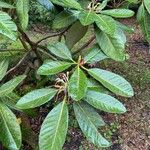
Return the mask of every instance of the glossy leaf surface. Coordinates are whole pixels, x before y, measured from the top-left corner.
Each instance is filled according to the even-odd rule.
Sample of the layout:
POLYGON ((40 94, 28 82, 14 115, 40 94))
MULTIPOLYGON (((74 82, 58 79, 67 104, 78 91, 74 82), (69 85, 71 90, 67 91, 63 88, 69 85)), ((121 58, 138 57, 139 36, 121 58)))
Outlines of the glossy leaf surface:
POLYGON ((41 128, 39 138, 39 149, 42 150, 58 150, 62 149, 64 142, 65 144, 66 133, 67 135, 68 123, 68 110, 67 106, 65 102, 62 102, 59 104, 54 108, 51 111, 47 116, 44 121, 41 128))
POLYGON ((104 138, 102 136, 98 131, 97 128, 99 123, 95 122, 95 118, 94 120, 93 118, 89 111, 88 112, 86 107, 83 103, 77 102, 75 103, 74 104, 74 109, 76 117, 77 120, 82 131, 88 140, 94 144, 99 147, 109 147, 110 145, 110 143, 104 138))
POLYGON ((90 49, 88 53, 84 56, 84 62, 87 63, 93 63, 98 62, 107 58, 108 58, 102 51, 99 46, 100 45, 95 44, 97 45, 95 45, 91 48, 90 49))
POLYGON ((70 79, 69 82, 68 90, 69 94, 73 100, 78 101, 80 100, 85 96, 87 88, 87 78, 83 71, 78 67, 77 67, 70 79))
POLYGON ((4 60, 0 62, 0 82, 2 80, 5 75, 8 68, 9 62, 7 59, 4 59, 4 60))
POLYGON ((48 48, 50 51, 50 52, 59 57, 65 59, 72 60, 71 52, 70 51, 64 43, 58 42, 58 43, 51 45, 48 46, 48 48))
POLYGON ((63 11, 56 16, 53 22, 53 29, 59 29, 67 27, 73 23, 77 20, 77 16, 79 15, 79 11, 74 11, 76 10, 72 11, 67 11, 65 10, 63 11))
POLYGON ((50 0, 52 3, 65 7, 76 9, 81 10, 82 9, 79 3, 75 0, 50 0))
POLYGON ((79 15, 79 19, 82 25, 85 26, 89 25, 93 23, 94 23, 95 19, 94 21, 95 17, 96 14, 94 12, 90 11, 82 11, 79 15))
POLYGON ((16 117, 15 116, 12 112, 8 107, 1 103, 0 104, 0 129, 1 133, 0 135, 0 139, 2 142, 8 149, 13 150, 19 150, 21 146, 21 140, 22 140, 20 127, 16 117))
POLYGON ((39 90, 35 90, 31 92, 30 92, 24 96, 18 101, 16 106, 21 109, 27 109, 34 108, 40 106, 44 104, 53 98, 57 92, 57 90, 53 89, 37 89, 39 90))
POLYGON ((116 18, 125 18, 132 17, 134 14, 134 12, 128 9, 111 9, 109 10, 105 10, 101 11, 102 14, 109 15, 116 18))
POLYGON ((115 31, 116 31, 116 24, 114 20, 112 20, 114 19, 108 16, 99 14, 100 15, 95 15, 95 21, 98 28, 104 32, 110 35, 114 35, 115 31))
POLYGON ((7 13, 0 11, 0 34, 4 35, 5 36, 6 36, 12 40, 16 40, 17 37, 15 32, 17 31, 17 28, 15 24, 11 19, 11 18, 7 13))
POLYGON ((20 26, 22 29, 23 30, 25 30, 27 28, 29 20, 29 14, 28 16, 29 8, 29 0, 17 0, 16 6, 17 14, 19 20, 20 26))
POLYGON ((148 0, 144 0, 144 3, 147 10, 150 15, 150 1, 148 0))
POLYGON ((101 92, 88 91, 85 99, 89 104, 98 109, 111 113, 120 113, 118 114, 126 112, 126 108, 124 107, 122 103, 121 103, 116 99, 113 97, 106 94, 100 93, 101 92))
POLYGON ((21 75, 17 77, 16 77, 13 79, 7 82, 1 86, 0 87, 0 97, 1 97, 12 92, 26 77, 25 75, 21 75))
POLYGON ((53 75, 63 71, 64 70, 65 70, 71 66, 72 64, 72 63, 61 61, 49 61, 47 62, 46 62, 39 68, 37 73, 40 75, 53 75))
POLYGON ((115 93, 116 94, 127 97, 132 97, 134 95, 133 90, 131 86, 128 81, 127 81, 122 77, 116 74, 109 71, 104 70, 96 68, 92 68, 94 69, 89 69, 88 72, 91 76, 100 82, 100 83, 111 91, 115 93))
POLYGON ((115 33, 113 37, 97 29, 96 30, 96 39, 103 52, 109 57, 117 61, 124 61, 125 59, 125 50, 124 52, 125 48, 126 38, 122 30, 118 29, 115 33))

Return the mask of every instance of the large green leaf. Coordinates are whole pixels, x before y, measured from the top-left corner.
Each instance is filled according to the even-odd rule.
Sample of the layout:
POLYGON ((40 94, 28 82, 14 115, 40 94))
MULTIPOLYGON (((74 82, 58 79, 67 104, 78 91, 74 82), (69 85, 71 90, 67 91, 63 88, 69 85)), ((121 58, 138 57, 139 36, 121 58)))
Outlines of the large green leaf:
POLYGON ((87 102, 83 101, 78 103, 74 102, 76 103, 73 105, 80 104, 78 105, 82 107, 85 114, 87 114, 87 115, 90 119, 90 121, 91 119, 96 128, 98 128, 106 125, 105 124, 105 123, 101 116, 96 112, 95 108, 88 104, 87 102))
POLYGON ((94 21, 95 17, 95 12, 89 11, 81 11, 79 15, 79 19, 82 25, 85 26, 89 25, 93 23, 94 23, 95 19, 94 21))
POLYGON ((66 62, 62 61, 49 61, 47 62, 46 62, 39 68, 37 73, 40 75, 53 75, 63 71, 64 70, 65 70, 70 67, 73 63, 66 62))
POLYGON ((150 44, 150 15, 147 10, 144 10, 144 22, 141 24, 143 32, 144 32, 144 37, 150 44))
POLYGON ((29 0, 17 0, 16 7, 18 19, 19 19, 20 27, 24 30, 27 28, 29 20, 29 14, 28 16, 29 8, 29 0))
POLYGON ((140 25, 142 31, 145 39, 146 39, 147 35, 147 34, 145 26, 145 8, 143 3, 142 3, 139 8, 137 14, 137 20, 140 25))
POLYGON ((126 38, 122 30, 120 29, 118 29, 115 33, 113 37, 103 32, 98 29, 96 29, 96 39, 103 52, 109 57, 117 61, 124 61, 125 59, 125 46, 126 38))
POLYGON ((39 142, 39 149, 42 150, 61 150, 64 143, 65 143, 66 133, 67 135, 68 123, 68 109, 65 101, 62 102, 54 108, 51 111, 47 116, 43 123, 40 131, 39 142))
POLYGON ((98 14, 100 15, 95 15, 95 20, 96 24, 100 30, 101 30, 106 33, 110 35, 114 35, 114 34, 116 30, 116 24, 115 20, 112 20, 114 19, 109 16, 98 14))
POLYGON ((134 12, 128 9, 111 9, 109 10, 105 10, 101 11, 101 13, 107 15, 117 18, 125 18, 132 17, 134 14, 134 12))
POLYGON ((144 21, 144 15, 145 9, 143 3, 142 3, 139 8, 137 14, 137 21, 140 23, 144 21))
POLYGON ((150 0, 144 0, 144 3, 147 10, 150 15, 150 0))
POLYGON ((77 120, 82 131, 88 140, 92 142, 94 144, 99 147, 109 147, 110 145, 110 144, 106 139, 102 137, 102 135, 98 132, 97 127, 99 127, 100 123, 99 118, 96 114, 97 118, 97 119, 96 121, 94 117, 93 119, 93 114, 94 114, 96 113, 88 110, 90 109, 86 107, 90 107, 88 106, 83 103, 79 102, 75 102, 77 103, 74 103, 74 109, 77 120))
POLYGON ((0 104, 0 131, 1 131, 0 135, 0 139, 5 147, 6 147, 11 150, 19 150, 21 145, 21 132, 19 124, 17 121, 16 117, 15 116, 9 108, 1 103, 0 104))
POLYGON ((94 91, 108 94, 109 92, 109 90, 104 87, 104 86, 94 79, 88 79, 87 89, 87 93, 90 89, 90 91, 94 91))
POLYGON ((65 7, 76 9, 81 10, 82 9, 79 3, 75 0, 50 0, 52 3, 65 7))
POLYGON ((83 58, 85 63, 93 63, 98 62, 107 58, 108 58, 102 51, 99 46, 100 45, 95 44, 97 45, 94 45, 91 49, 90 47, 90 51, 83 57, 85 58, 83 58))
POLYGON ((130 33, 134 33, 134 28, 126 25, 118 21, 116 21, 117 27, 121 29, 122 31, 130 33))
POLYGON ((122 103, 121 103, 116 99, 113 97, 106 94, 105 94, 98 92, 92 91, 88 91, 85 99, 89 104, 98 109, 111 113, 122 113, 126 112, 126 108, 124 107, 122 103))
POLYGON ((87 78, 83 71, 78 67, 77 67, 70 79, 69 82, 68 90, 69 96, 71 96, 72 99, 76 101, 79 101, 80 100, 85 96, 87 88, 87 78))
POLYGON ((137 19, 140 25, 142 31, 144 35, 144 37, 150 44, 150 27, 149 29, 150 23, 150 15, 145 8, 143 3, 142 3, 138 10, 137 17, 137 19))
POLYGON ((0 62, 0 82, 2 80, 5 75, 8 68, 9 62, 7 59, 4 59, 4 60, 0 62))
POLYGON ((2 1, 0 1, 0 7, 5 8, 11 8, 9 9, 16 8, 14 6, 2 1))
POLYGON ((90 75, 100 82, 100 83, 111 91, 115 93, 116 94, 127 97, 132 97, 134 95, 133 90, 133 89, 129 83, 130 82, 128 82, 122 77, 109 71, 104 70, 96 68, 92 68, 94 69, 89 69, 88 72, 90 75))
POLYGON ((0 87, 0 97, 1 97, 12 92, 26 77, 25 75, 21 75, 17 77, 16 77, 13 79, 7 82, 1 86, 0 87))
POLYGON ((16 40, 17 37, 15 31, 17 31, 17 28, 15 24, 11 19, 11 18, 7 13, 0 11, 0 34, 4 35, 13 40, 16 40))
POLYGON ((57 43, 52 45, 48 45, 48 50, 49 48, 50 52, 57 56, 61 58, 66 59, 73 61, 72 59, 71 52, 70 51, 64 43, 60 42, 57 43))
POLYGON ((88 29, 88 26, 85 26, 81 25, 81 24, 78 20, 77 22, 73 24, 71 28, 67 31, 66 38, 66 44, 69 49, 72 49, 74 45, 80 41, 85 35, 88 29))
POLYGON ((73 11, 67 11, 65 10, 63 11, 57 15, 53 22, 53 29, 59 29, 67 27, 77 20, 78 14, 79 16, 79 11, 71 10, 73 11))
POLYGON ((18 101, 16 106, 21 109, 27 109, 34 108, 40 106, 44 104, 53 98, 57 92, 57 90, 50 88, 48 89, 44 88, 46 89, 41 89, 35 90, 30 92, 24 96, 18 101))
POLYGON ((17 101, 21 98, 15 93, 13 92, 10 93, 5 95, 4 94, 1 98, 0 96, 0 101, 4 104, 13 109, 18 110, 18 108, 16 106, 17 101))

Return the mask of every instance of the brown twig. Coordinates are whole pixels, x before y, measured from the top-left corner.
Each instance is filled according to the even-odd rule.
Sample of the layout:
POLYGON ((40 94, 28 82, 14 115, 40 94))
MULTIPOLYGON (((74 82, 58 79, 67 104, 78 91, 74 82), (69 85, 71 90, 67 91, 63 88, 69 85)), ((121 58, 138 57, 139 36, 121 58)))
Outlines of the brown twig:
POLYGON ((58 32, 48 36, 41 39, 35 43, 37 45, 43 41, 49 38, 58 36, 62 36, 70 27, 69 27, 64 30, 60 32, 58 32))
POLYGON ((45 54, 51 58, 52 60, 56 60, 56 58, 54 57, 49 53, 48 52, 41 49, 39 49, 39 51, 45 54))
POLYGON ((27 45, 24 40, 20 37, 19 38, 19 39, 21 42, 26 51, 29 51, 29 49, 27 45))
POLYGON ((21 65, 22 65, 22 64, 26 59, 27 58, 29 53, 30 53, 30 51, 26 53, 23 57, 14 67, 7 71, 6 75, 4 76, 6 76, 14 71, 21 65))
POLYGON ((32 41, 30 39, 27 34, 18 27, 18 30, 21 34, 22 40, 27 42, 27 44, 28 42, 31 47, 36 44, 32 41))

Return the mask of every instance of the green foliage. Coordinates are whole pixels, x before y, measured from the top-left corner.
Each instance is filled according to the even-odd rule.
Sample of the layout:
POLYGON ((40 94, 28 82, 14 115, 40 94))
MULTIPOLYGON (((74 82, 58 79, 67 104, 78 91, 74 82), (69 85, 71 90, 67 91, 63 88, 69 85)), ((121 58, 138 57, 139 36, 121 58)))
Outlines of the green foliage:
POLYGON ((5 8, 11 8, 9 9, 16 8, 14 6, 9 4, 2 1, 0 1, 0 7, 5 8))
POLYGON ((79 3, 75 0, 58 0, 60 1, 56 0, 51 0, 52 3, 65 7, 69 8, 78 9, 78 10, 82 9, 79 3))
POLYGON ((0 104, 0 129, 1 131, 0 138, 3 143, 8 149, 15 150, 19 150, 21 145, 21 132, 19 124, 16 117, 15 116, 11 110, 5 105, 1 103, 0 104))
POLYGON ((72 63, 61 61, 48 61, 42 65, 38 70, 38 74, 43 75, 53 75, 57 73, 61 72, 66 69, 70 67, 72 64, 72 63))
POLYGON ((55 18, 53 22, 53 28, 55 29, 59 29, 64 28, 70 25, 76 21, 77 19, 77 17, 79 13, 78 11, 73 10, 71 11, 65 10, 61 12, 60 12, 55 18))
POLYGON ((141 5, 138 10, 137 17, 137 19, 140 25, 142 31, 144 35, 145 41, 146 39, 149 44, 150 42, 150 27, 149 29, 150 21, 150 13, 149 9, 150 11, 148 3, 149 3, 149 2, 145 0, 141 5))
POLYGON ((38 89, 40 90, 36 90, 29 93, 20 99, 18 103, 17 104, 18 109, 20 107, 21 109, 25 109, 34 108, 42 105, 43 104, 44 104, 53 98, 57 92, 57 90, 51 89, 38 89))
POLYGON ((98 62, 107 58, 108 58, 103 52, 100 48, 99 45, 95 44, 97 45, 95 45, 91 48, 90 49, 88 53, 84 56, 84 59, 85 63, 89 63, 89 64, 93 63, 98 62))
POLYGON ((124 9, 114 9, 110 10, 105 10, 101 11, 101 13, 107 15, 117 18, 125 18, 132 17, 134 14, 134 12, 130 10, 124 9))
POLYGON ((69 96, 71 96, 72 99, 76 101, 78 101, 82 99, 85 95, 87 90, 87 78, 83 71, 81 70, 79 66, 78 66, 74 72, 70 79, 68 88, 69 96))
POLYGON ((133 96, 133 90, 131 86, 125 79, 120 76, 108 71, 96 68, 92 68, 94 69, 89 69, 88 72, 91 76, 97 80, 107 88, 111 91, 114 92, 114 93, 122 96, 131 97, 133 96))
POLYGON ((123 31, 119 29, 116 32, 115 30, 114 36, 111 36, 106 33, 103 32, 97 28, 96 31, 96 38, 99 45, 104 53, 109 57, 117 61, 124 61, 125 59, 125 50, 124 52, 125 46, 126 38, 123 31))
POLYGON ((40 23, 44 25, 48 25, 48 26, 52 24, 51 22, 54 18, 55 14, 55 9, 52 3, 51 4, 49 0, 38 0, 36 1, 30 1, 29 4, 30 5, 29 8, 29 21, 30 25, 34 25, 40 23))
POLYGON ((13 40, 16 40, 16 34, 17 28, 15 24, 11 19, 11 18, 7 13, 0 11, 0 34, 4 35, 13 40))
MULTIPOLYGON (((17 102, 13 102, 18 99, 18 96, 12 92, 17 86, 18 84, 24 80, 25 76, 24 75, 20 76, 19 76, 5 83, 0 86, 0 131, 1 129, 0 139, 6 148, 10 149, 11 150, 19 150, 21 146, 22 140, 21 132, 19 123, 15 115, 8 107, 14 108, 16 103, 17 102)), ((2 61, 0 66, 2 67, 0 71, 0 75, 1 79, 3 78, 6 73, 8 66, 8 62, 9 61, 6 60, 2 61)))
POLYGON ((16 7, 17 15, 19 20, 20 26, 23 30, 27 30, 26 29, 28 25, 29 19, 28 11, 29 13, 29 0, 17 0, 16 7))
POLYGON ((59 104, 54 108, 51 111, 47 116, 43 123, 42 127, 41 128, 39 139, 39 149, 42 150, 52 150, 57 149, 57 150, 61 149, 65 141, 66 136, 68 127, 68 110, 67 105, 65 101, 65 100, 59 104))
POLYGON ((100 93, 101 92, 88 91, 86 96, 85 100, 94 107, 101 110, 112 113, 122 113, 126 112, 126 109, 125 108, 119 101, 112 97, 106 94, 100 93))
POLYGON ((11 93, 20 83, 24 80, 26 76, 25 75, 21 75, 11 80, 0 86, 0 96, 3 96, 5 94, 6 95, 11 93))
MULTIPOLYGON (((39 81, 39 88, 31 91, 20 98, 12 91, 25 79, 25 75, 18 76, 4 83, 3 79, 6 74, 8 67, 8 61, 4 56, 3 52, 7 53, 8 56, 7 45, 6 47, 6 51, 0 51, 0 58, 4 58, 0 62, 0 79, 1 83, 0 90, 0 128, 2 132, 0 135, 0 139, 5 147, 11 150, 19 150, 22 142, 20 127, 15 116, 9 107, 19 111, 39 107, 44 104, 49 103, 54 99, 54 102, 55 107, 48 113, 41 127, 39 138, 39 150, 58 150, 62 149, 67 134, 69 118, 68 110, 68 106, 72 107, 78 123, 83 133, 87 139, 98 147, 109 147, 111 144, 99 133, 98 128, 105 125, 104 121, 97 112, 97 109, 105 112, 122 114, 126 112, 126 108, 120 101, 113 97, 114 96, 118 95, 126 97, 132 97, 134 94, 133 90, 129 82, 119 75, 103 69, 95 67, 91 68, 91 64, 95 63, 99 63, 103 60, 108 59, 112 59, 116 61, 124 61, 126 58, 125 46, 126 42, 126 37, 124 32, 132 32, 134 31, 114 18, 126 18, 131 17, 135 14, 132 10, 120 8, 110 9, 107 4, 110 0, 106 0, 99 2, 94 1, 58 0, 45 1, 38 0, 42 7, 45 7, 49 13, 54 9, 61 11, 55 16, 53 21, 46 24, 47 25, 52 24, 53 29, 60 30, 53 35, 55 36, 59 36, 58 42, 54 42, 54 44, 47 43, 43 46, 41 42, 52 36, 49 36, 38 41, 32 41, 25 31, 27 30, 29 19, 32 16, 29 12, 29 1, 25 0, 16 0, 14 5, 2 2, 0 2, 0 7, 3 7, 0 13, 0 33, 8 38, 15 41, 22 45, 17 50, 23 49, 25 56, 20 56, 23 60, 30 53, 29 57, 34 55, 38 58, 39 62, 35 68, 36 74, 43 81, 39 81), (86 34, 89 27, 92 29, 94 36, 79 49, 72 50, 86 34), (12 13, 4 10, 9 9, 12 13), (16 40, 18 31, 18 36, 19 40, 16 40), (89 49, 85 48, 90 45, 89 49)), ((146 40, 149 41, 150 33, 149 23, 150 13, 149 1, 144 0, 138 12, 138 20, 144 33, 146 40)), ((17 68, 22 62, 22 60, 16 66, 17 68)), ((42 15, 43 19, 46 16, 42 15)))
MULTIPOLYGON (((82 131, 88 140, 90 141, 99 147, 109 147, 110 145, 110 144, 106 139, 102 137, 102 135, 98 132, 97 127, 101 126, 102 124, 101 125, 101 120, 98 121, 97 119, 96 122, 91 114, 92 113, 96 113, 97 112, 92 112, 91 109, 91 108, 86 108, 87 107, 88 107, 88 105, 86 106, 85 104, 81 102, 82 103, 76 102, 74 105, 74 109, 76 116, 77 120, 82 131), (90 111, 88 110, 89 109, 90 109, 90 111)), ((100 119, 99 116, 98 118, 100 119)))
POLYGON ((71 60, 72 62, 72 57, 70 51, 65 44, 60 42, 61 43, 58 43, 48 46, 48 48, 52 54, 53 53, 56 57, 57 56, 63 59, 71 60), (63 48, 63 52, 62 50, 63 48))
POLYGON ((5 75, 8 68, 9 61, 8 60, 4 60, 0 62, 0 82, 5 75))

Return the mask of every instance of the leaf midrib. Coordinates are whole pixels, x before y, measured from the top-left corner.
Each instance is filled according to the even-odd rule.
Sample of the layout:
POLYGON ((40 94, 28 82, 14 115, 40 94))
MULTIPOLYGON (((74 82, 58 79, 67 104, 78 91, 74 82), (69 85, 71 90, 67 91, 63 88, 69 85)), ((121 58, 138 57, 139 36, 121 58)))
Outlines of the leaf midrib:
POLYGON ((79 104, 77 101, 77 104, 82 111, 90 122, 96 131, 98 132, 97 129, 94 124, 90 119, 86 112, 84 110, 79 104))
MULTIPOLYGON (((97 16, 106 26, 108 30, 109 28, 109 31, 111 31, 110 27, 108 25, 102 18, 102 17, 99 16, 101 15, 97 15, 97 16)), ((101 23, 97 21, 97 20, 95 21, 99 23, 97 24, 101 23)))
POLYGON ((53 140, 51 149, 53 150, 54 145, 56 140, 58 129, 60 124, 61 118, 63 112, 65 101, 63 101, 62 105, 62 109, 61 109, 59 117, 57 126, 55 131, 56 131, 54 136, 54 140, 53 140))
MULTIPOLYGON (((127 95, 129 94, 125 94, 127 93, 123 91, 118 88, 116 88, 118 87, 113 85, 108 81, 107 81, 102 78, 101 77, 102 76, 98 76, 94 73, 91 74, 95 74, 93 75, 97 77, 95 78, 98 78, 98 77, 103 81, 99 81, 98 79, 97 80, 103 84, 105 87, 105 84, 101 82, 105 82, 111 86, 115 88, 115 92, 117 89, 119 92, 120 94, 120 92, 126 95, 127 95)), ((91 70, 90 69, 90 71, 91 71, 91 70)), ((107 86, 107 88, 108 88, 108 87, 107 86)))
MULTIPOLYGON (((15 79, 12 83, 11 81, 12 86, 8 86, 10 87, 3 89, 5 90, 0 91, 0 96, 1 98, 2 94, 6 92, 9 91, 9 93, 13 91, 15 89, 13 88, 17 86, 12 85, 14 84, 16 80, 15 79)), ((3 84, 0 88, 0 89, 4 87, 3 84)), ((9 81, 6 83, 7 84, 9 81)), ((4 85, 5 85, 5 84, 4 83, 4 85)), ((17 85, 18 85, 18 84, 17 83, 17 85)), ((8 93, 6 93, 6 94, 7 94, 8 93)))

